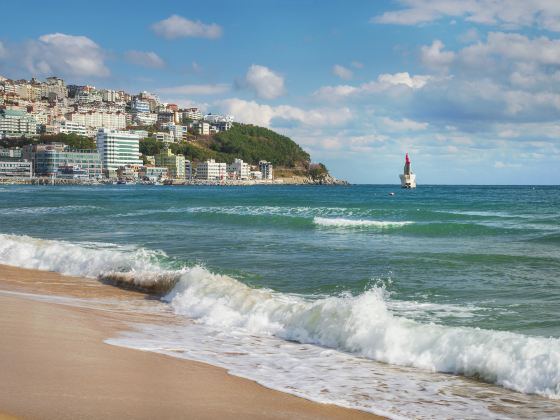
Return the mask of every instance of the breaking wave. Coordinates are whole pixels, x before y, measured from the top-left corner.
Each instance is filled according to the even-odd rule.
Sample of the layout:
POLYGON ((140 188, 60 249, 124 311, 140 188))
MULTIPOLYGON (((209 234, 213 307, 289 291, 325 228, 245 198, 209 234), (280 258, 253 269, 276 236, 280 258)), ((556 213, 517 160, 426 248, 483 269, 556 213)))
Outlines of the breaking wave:
POLYGON ((313 299, 309 297, 276 292, 272 290, 252 288, 229 276, 213 273, 201 266, 179 266, 162 252, 96 244, 73 244, 68 242, 37 239, 25 236, 0 235, 0 263, 33 269, 57 271, 64 274, 94 277, 119 284, 167 294, 162 299, 169 303, 176 313, 190 317, 201 323, 229 331, 240 329, 256 335, 267 335, 308 344, 314 344, 339 350, 389 364, 414 367, 434 372, 452 373, 472 377, 524 393, 532 393, 560 400, 560 338, 531 337, 515 333, 464 327, 454 327, 419 322, 396 315, 389 308, 390 298, 383 288, 375 287, 357 296, 347 295, 313 299))
POLYGON ((360 219, 360 220, 340 218, 332 218, 314 217, 314 224, 321 226, 330 227, 352 228, 361 227, 366 227, 389 228, 406 226, 415 222, 407 221, 386 221, 366 220, 360 219))

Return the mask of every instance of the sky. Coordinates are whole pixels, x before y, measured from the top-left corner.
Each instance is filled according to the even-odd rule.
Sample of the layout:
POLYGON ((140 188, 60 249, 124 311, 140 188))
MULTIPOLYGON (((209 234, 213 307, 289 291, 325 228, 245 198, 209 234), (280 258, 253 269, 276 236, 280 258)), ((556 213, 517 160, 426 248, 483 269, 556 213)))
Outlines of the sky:
POLYGON ((265 126, 292 138, 310 153, 313 161, 325 163, 334 176, 356 183, 397 183, 408 151, 419 184, 558 184, 560 170, 560 2, 556 0, 358 0, 348 1, 290 0, 138 1, 42 1, 4 3, 0 31, 0 76, 16 79, 57 75, 70 84, 92 84, 99 88, 122 89, 134 94, 144 90, 157 94, 163 102, 199 107, 206 112, 232 114, 237 121, 265 126))

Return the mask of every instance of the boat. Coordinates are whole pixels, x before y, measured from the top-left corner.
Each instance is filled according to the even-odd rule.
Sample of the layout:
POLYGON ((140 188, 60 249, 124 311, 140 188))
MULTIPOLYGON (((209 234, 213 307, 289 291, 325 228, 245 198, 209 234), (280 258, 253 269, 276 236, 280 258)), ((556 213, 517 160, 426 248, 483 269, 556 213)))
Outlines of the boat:
POLYGON ((411 189, 416 188, 416 175, 412 172, 411 167, 411 163, 409 158, 408 153, 406 153, 404 170, 403 173, 399 175, 401 182, 401 188, 406 189, 411 189))

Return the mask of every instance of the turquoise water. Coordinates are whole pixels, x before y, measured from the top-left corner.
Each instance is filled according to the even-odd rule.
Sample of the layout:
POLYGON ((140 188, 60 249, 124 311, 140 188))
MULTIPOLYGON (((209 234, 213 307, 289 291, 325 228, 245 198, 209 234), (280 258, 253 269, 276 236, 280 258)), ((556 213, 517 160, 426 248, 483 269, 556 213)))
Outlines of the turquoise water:
POLYGON ((132 186, 54 187, 0 186, 0 262, 92 276, 103 273, 103 256, 86 252, 114 250, 133 257, 107 262, 107 271, 130 272, 177 272, 188 277, 182 290, 172 292, 168 300, 178 312, 222 331, 243 328, 254 333, 325 347, 395 365, 473 376, 517 391, 557 398, 560 394, 560 187, 500 186, 422 186, 415 190, 400 190, 393 186, 148 187, 132 186), (361 300, 374 291, 384 311, 390 322, 364 326, 368 342, 358 340, 356 331, 340 338, 335 325, 348 326, 361 300), (204 283, 217 274, 249 287, 234 301, 224 293, 202 291, 193 275, 180 270, 202 266, 204 283), (488 358, 495 349, 515 349, 500 356, 511 358, 512 373, 493 369, 484 357, 464 362, 463 355, 474 344, 487 346, 488 358), (337 306, 332 324, 312 324, 298 313, 301 303, 321 305, 321 317, 329 316, 325 304, 337 306), (439 347, 442 337, 462 332, 487 334, 457 345, 456 353, 439 347), (280 309, 271 312, 251 306, 258 290, 272 291, 280 309), (419 333, 414 344, 389 341, 395 319, 411 330, 406 337, 419 333), (50 254, 62 241, 83 251, 64 254, 66 259, 54 263, 50 254), (418 344, 422 337, 434 333, 429 362, 425 360, 427 343, 418 344), (383 346, 372 334, 382 328, 383 346), (254 329, 256 313, 265 327, 254 329), (37 247, 35 239, 55 241, 37 247), (538 359, 547 366, 542 372, 536 367, 538 359), (178 294, 190 301, 177 303, 178 294))

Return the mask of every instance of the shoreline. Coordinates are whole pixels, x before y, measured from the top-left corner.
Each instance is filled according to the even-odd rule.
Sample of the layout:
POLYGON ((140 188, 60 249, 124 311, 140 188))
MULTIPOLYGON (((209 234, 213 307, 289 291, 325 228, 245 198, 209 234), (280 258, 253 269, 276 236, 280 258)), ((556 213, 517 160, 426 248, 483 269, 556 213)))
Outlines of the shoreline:
MULTIPOLYGON (((13 293, 0 293, 0 330, 4 339, 0 342, 0 369, 3 373, 3 379, 0 383, 0 417, 51 418, 185 418, 287 418, 378 419, 382 418, 369 413, 315 402, 264 387, 253 381, 228 374, 225 369, 199 362, 175 358, 157 353, 140 351, 108 344, 103 341, 115 336, 121 331, 129 330, 127 322, 140 322, 144 315, 128 313, 122 310, 106 310, 83 306, 72 306, 26 298, 18 293, 31 293, 51 297, 95 298, 100 299, 108 297, 141 303, 145 298, 144 294, 103 284, 95 280, 0 265, 0 290, 13 293)), ((150 316, 150 322, 169 322, 164 313, 150 316)))

